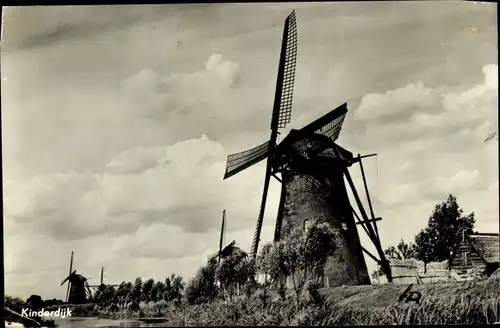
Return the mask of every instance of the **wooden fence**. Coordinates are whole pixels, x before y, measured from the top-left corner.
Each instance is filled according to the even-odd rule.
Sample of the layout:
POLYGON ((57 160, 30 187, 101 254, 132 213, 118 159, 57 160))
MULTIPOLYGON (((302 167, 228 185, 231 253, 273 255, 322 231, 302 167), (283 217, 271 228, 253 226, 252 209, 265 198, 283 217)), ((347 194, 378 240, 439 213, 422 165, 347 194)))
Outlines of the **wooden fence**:
POLYGON ((453 280, 447 267, 447 262, 429 263, 425 267, 423 262, 414 259, 396 260, 392 259, 390 262, 393 280, 393 284, 425 284, 441 282, 447 282, 453 280))

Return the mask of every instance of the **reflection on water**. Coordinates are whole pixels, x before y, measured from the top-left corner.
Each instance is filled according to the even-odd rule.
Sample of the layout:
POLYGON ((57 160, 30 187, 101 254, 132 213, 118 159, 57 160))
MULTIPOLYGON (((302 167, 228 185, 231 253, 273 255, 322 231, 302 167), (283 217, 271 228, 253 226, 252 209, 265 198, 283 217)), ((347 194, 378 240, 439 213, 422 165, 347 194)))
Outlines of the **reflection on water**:
POLYGON ((139 321, 133 320, 117 320, 94 318, 88 318, 69 317, 62 319, 56 319, 55 322, 58 328, 131 328, 135 327, 138 328, 167 327, 170 326, 166 323, 144 323, 139 321))

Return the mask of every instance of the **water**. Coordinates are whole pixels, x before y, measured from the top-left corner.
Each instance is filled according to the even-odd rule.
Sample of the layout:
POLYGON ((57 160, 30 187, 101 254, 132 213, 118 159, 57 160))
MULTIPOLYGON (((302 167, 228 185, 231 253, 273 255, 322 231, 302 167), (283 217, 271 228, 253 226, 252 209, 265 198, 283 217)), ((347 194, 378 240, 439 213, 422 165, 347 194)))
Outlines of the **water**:
POLYGON ((68 317, 63 319, 61 318, 56 319, 55 322, 58 328, 138 328, 169 327, 168 323, 146 323, 135 320, 116 320, 96 318, 88 318, 68 317))

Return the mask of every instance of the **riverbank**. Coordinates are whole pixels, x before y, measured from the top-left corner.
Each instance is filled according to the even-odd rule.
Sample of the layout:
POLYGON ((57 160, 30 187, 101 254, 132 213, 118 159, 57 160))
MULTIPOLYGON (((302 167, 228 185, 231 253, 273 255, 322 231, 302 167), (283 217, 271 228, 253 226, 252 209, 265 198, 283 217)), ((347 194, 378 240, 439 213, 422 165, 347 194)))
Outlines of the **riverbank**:
POLYGON ((405 285, 348 286, 318 290, 319 296, 314 297, 307 292, 303 293, 298 301, 292 293, 282 300, 276 293, 271 293, 265 304, 258 293, 249 298, 243 296, 235 297, 230 301, 218 300, 198 305, 189 305, 186 301, 176 304, 160 302, 143 306, 137 311, 124 310, 120 311, 98 310, 95 304, 73 305, 62 305, 61 308, 69 307, 74 317, 92 317, 115 320, 129 320, 158 323, 164 322, 172 326, 271 325, 349 325, 353 324, 366 325, 419 324, 490 324, 500 321, 500 277, 478 281, 414 285, 408 290, 409 286, 405 285), (405 302, 412 291, 421 297, 418 302, 405 302))
POLYGON ((88 303, 86 304, 78 304, 80 305, 69 304, 57 305, 46 307, 45 310, 50 311, 61 309, 70 309, 71 311, 71 315, 74 317, 83 317, 81 318, 90 317, 97 317, 99 316, 101 312, 97 309, 96 310, 97 305, 93 303, 88 303))
POLYGON ((264 307, 261 300, 256 297, 240 299, 229 302, 216 302, 191 306, 184 306, 166 314, 172 324, 184 326, 206 325, 210 326, 229 325, 347 325, 355 324, 364 325, 419 324, 490 324, 500 321, 500 278, 480 281, 422 285, 413 285, 411 291, 421 293, 420 303, 399 301, 400 297, 409 286, 403 285, 355 286, 323 289, 319 292, 325 299, 321 302, 315 302, 305 296, 298 302, 292 297, 282 300, 276 299, 264 307))
POLYGON ((23 316, 21 312, 14 310, 7 306, 4 306, 4 318, 6 327, 44 327, 51 328, 56 326, 54 320, 35 317, 23 316))

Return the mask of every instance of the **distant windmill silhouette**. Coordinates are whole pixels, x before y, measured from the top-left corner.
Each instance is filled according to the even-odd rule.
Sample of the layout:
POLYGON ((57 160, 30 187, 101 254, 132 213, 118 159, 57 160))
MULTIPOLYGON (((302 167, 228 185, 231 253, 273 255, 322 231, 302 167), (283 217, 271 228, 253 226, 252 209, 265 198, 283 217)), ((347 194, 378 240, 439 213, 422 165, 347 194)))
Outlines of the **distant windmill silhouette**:
POLYGON ((67 289, 65 301, 71 304, 81 304, 86 303, 88 299, 92 296, 87 280, 84 276, 76 273, 76 270, 73 270, 73 263, 74 253, 72 250, 70 260, 69 273, 67 277, 61 282, 61 287, 67 282, 67 289))

